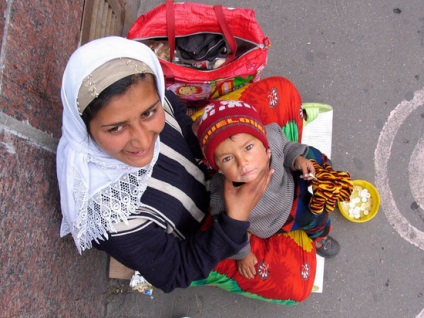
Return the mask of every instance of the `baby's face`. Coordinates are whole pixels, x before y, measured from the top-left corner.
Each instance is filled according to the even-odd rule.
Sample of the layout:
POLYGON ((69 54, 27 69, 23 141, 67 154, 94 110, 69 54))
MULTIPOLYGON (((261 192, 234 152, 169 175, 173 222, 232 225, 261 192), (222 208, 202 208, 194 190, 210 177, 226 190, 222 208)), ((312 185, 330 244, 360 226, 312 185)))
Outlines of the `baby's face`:
POLYGON ((216 149, 214 155, 215 162, 219 169, 219 172, 224 174, 227 179, 233 182, 240 182, 247 183, 252 181, 261 174, 262 171, 269 170, 270 150, 267 150, 261 141, 257 138, 249 134, 243 133, 233 135, 233 136, 223 141, 216 149))

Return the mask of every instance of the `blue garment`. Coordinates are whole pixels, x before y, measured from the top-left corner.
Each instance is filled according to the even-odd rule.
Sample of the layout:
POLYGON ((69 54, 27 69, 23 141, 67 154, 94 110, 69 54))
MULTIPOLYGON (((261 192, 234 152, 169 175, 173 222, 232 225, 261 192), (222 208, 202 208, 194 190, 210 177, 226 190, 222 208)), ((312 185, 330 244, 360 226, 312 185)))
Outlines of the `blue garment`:
MULTIPOLYGON (((290 231, 301 229, 303 229, 311 239, 316 239, 319 237, 326 237, 331 230, 331 220, 329 217, 329 211, 324 211, 320 215, 315 214, 309 209, 309 205, 312 195, 308 190, 309 182, 299 177, 302 172, 298 171, 293 172, 293 176, 296 186, 296 196, 298 196, 296 215, 293 220, 291 217, 292 225, 290 231)), ((309 150, 306 156, 306 158, 314 160, 321 165, 325 163, 331 163, 329 159, 317 149, 309 145, 309 150)), ((289 219, 287 223, 291 222, 289 219)))

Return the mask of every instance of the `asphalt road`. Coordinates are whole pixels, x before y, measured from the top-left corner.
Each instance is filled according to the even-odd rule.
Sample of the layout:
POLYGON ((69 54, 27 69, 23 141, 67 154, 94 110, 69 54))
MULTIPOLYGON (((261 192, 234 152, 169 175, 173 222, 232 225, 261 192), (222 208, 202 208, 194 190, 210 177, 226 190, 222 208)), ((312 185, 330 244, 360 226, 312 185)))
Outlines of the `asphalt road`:
MULTIPOLYGON (((286 77, 296 85, 304 101, 331 104, 334 109, 332 159, 336 169, 349 171, 354 179, 366 179, 378 187, 382 201, 379 213, 373 220, 362 224, 351 223, 334 210, 332 217, 334 227, 333 234, 342 246, 340 254, 334 259, 325 262, 323 293, 313 294, 304 302, 296 306, 289 307, 257 301, 232 294, 213 287, 196 287, 165 294, 155 290, 152 298, 128 290, 124 282, 114 281, 109 282, 118 292, 110 297, 107 307, 108 317, 309 317, 362 317, 409 318, 424 317, 424 190, 422 183, 424 179, 424 47, 424 2, 420 0, 399 1, 389 0, 357 1, 336 0, 258 1, 222 0, 221 5, 233 7, 248 7, 254 9, 265 34, 270 38, 269 61, 263 77, 275 75, 286 77)), ((147 0, 142 5, 145 12, 164 2, 147 0)), ((218 2, 205 0, 195 1, 214 5, 218 2)))

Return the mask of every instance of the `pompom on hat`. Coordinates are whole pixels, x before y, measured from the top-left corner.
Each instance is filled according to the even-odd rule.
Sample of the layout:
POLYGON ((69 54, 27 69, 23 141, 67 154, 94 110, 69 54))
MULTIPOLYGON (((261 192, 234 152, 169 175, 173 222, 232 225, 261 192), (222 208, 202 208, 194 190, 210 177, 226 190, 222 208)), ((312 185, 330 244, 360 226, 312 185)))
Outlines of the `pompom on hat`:
POLYGON ((252 135, 262 141, 266 149, 269 148, 265 130, 258 113, 254 107, 242 101, 216 100, 205 106, 201 120, 198 127, 197 136, 204 155, 209 164, 216 170, 218 169, 214 159, 214 153, 219 144, 231 136, 241 133, 246 133, 252 135))

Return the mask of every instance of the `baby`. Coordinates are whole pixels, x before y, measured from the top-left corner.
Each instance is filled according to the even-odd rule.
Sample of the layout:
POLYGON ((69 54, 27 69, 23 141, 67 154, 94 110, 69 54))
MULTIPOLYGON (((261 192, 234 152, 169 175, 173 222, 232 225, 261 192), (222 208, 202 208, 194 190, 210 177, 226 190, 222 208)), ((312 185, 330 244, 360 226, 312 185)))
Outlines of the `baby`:
MULTIPOLYGON (((339 247, 338 242, 327 236, 331 228, 327 212, 318 215, 311 212, 306 204, 299 204, 295 197, 310 199, 311 195, 306 193, 300 194, 296 192, 296 186, 300 179, 305 183, 313 178, 315 171, 314 165, 306 156, 309 150, 307 145, 288 141, 278 124, 273 123, 263 127, 259 115, 253 106, 241 101, 214 101, 206 106, 198 127, 197 134, 203 153, 210 166, 219 172, 214 175, 210 181, 211 201, 211 214, 215 215, 225 211, 224 188, 225 179, 230 180, 234 187, 242 186, 260 176, 263 171, 273 169, 273 174, 266 191, 260 201, 251 212, 248 221, 250 222, 249 233, 265 239, 277 233, 285 233, 298 229, 303 229, 314 240, 322 239, 331 240, 331 244, 317 243, 317 253, 325 257, 331 257, 338 253, 339 247)), ((232 257, 237 260, 237 266, 240 274, 247 278, 253 278, 256 273, 255 265, 258 261, 250 250, 250 243, 246 245, 240 252, 232 257)))

